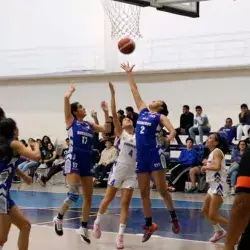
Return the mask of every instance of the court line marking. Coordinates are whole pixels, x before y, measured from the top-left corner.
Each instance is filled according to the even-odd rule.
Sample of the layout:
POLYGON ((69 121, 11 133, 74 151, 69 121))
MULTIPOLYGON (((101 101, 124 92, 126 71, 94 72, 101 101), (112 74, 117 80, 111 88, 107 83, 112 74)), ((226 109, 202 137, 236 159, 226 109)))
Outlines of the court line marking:
MULTIPOLYGON (((155 235, 150 236, 153 238, 164 239, 169 239, 177 241, 181 241, 190 242, 199 243, 210 244, 210 245, 213 243, 206 241, 193 240, 185 239, 181 239, 169 237, 166 237, 155 235)), ((53 228, 53 226, 47 225, 32 224, 32 227, 46 227, 53 228)), ((119 233, 115 232, 112 232, 102 231, 103 234, 109 234, 116 235, 119 233)), ((126 233, 123 235, 134 236, 142 236, 142 234, 132 234, 126 233)), ((76 231, 76 229, 72 228, 64 228, 64 230, 72 231, 76 231)), ((223 243, 215 243, 218 245, 223 245, 223 243)), ((89 232, 93 231, 89 229, 88 231, 91 231, 89 232)))

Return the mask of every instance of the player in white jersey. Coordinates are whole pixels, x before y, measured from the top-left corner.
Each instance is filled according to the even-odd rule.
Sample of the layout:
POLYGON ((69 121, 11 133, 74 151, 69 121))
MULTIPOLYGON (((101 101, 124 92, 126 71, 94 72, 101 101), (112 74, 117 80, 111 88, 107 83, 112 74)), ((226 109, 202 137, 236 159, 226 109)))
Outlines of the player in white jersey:
POLYGON ((96 220, 95 220, 93 228, 93 236, 97 239, 101 237, 101 220, 109 205, 115 197, 118 189, 121 189, 121 208, 120 223, 119 232, 117 237, 116 242, 117 249, 123 249, 124 245, 123 241, 126 224, 128 217, 129 207, 130 203, 136 183, 136 157, 135 136, 134 132, 133 123, 129 118, 124 118, 121 125, 116 112, 115 95, 113 84, 109 83, 111 94, 111 106, 114 126, 115 128, 115 134, 117 138, 117 143, 119 154, 117 159, 110 174, 105 196, 100 205, 96 220))
POLYGON ((204 215, 212 224, 216 233, 213 236, 209 241, 215 243, 226 235, 226 231, 219 225, 228 226, 228 220, 225 218, 219 215, 219 210, 223 202, 223 198, 224 198, 228 190, 228 186, 226 182, 227 177, 225 157, 224 153, 228 152, 228 148, 225 139, 215 133, 210 135, 206 143, 206 145, 210 151, 209 157, 208 158, 201 170, 202 172, 206 172, 206 180, 210 186, 203 205, 202 211, 204 215))

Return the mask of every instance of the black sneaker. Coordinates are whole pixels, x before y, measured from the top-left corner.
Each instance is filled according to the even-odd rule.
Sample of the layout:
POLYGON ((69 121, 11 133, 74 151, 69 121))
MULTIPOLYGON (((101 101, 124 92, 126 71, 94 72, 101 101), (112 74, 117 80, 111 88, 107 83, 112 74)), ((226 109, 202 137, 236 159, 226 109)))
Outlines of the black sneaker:
POLYGON ((20 177, 16 176, 15 175, 12 181, 14 183, 21 183, 21 181, 20 177))
POLYGON ((186 191, 186 193, 195 193, 197 190, 196 186, 195 189, 193 186, 192 188, 186 191))
POLYGON ((60 220, 56 217, 55 216, 53 220, 54 226, 55 231, 58 236, 62 236, 63 234, 63 220, 60 220))
POLYGON ((77 234, 80 234, 81 238, 82 241, 88 244, 92 243, 91 242, 89 238, 88 229, 83 227, 80 227, 80 228, 76 230, 77 234))

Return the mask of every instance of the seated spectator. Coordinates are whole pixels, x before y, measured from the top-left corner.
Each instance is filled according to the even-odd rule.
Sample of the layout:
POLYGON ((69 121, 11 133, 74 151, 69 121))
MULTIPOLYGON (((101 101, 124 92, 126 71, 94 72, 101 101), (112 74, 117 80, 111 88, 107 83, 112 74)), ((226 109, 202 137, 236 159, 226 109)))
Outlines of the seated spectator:
POLYGON ((232 145, 232 142, 235 137, 236 139, 236 128, 232 126, 233 124, 233 122, 231 118, 227 118, 225 124, 225 126, 220 128, 218 132, 220 135, 221 136, 225 138, 226 139, 229 146, 232 145))
POLYGON ((170 157, 170 142, 168 141, 167 132, 166 130, 162 129, 161 129, 158 136, 158 142, 160 146, 164 153, 164 155, 166 159, 167 163, 169 161, 170 157))
POLYGON ((199 134, 200 144, 203 144, 203 137, 204 133, 206 136, 210 131, 211 129, 207 115, 203 114, 203 110, 201 106, 196 106, 196 114, 194 117, 194 124, 189 130, 190 137, 193 139, 194 143, 196 143, 196 134, 199 134))
POLYGON ((245 139, 245 141, 247 145, 248 148, 250 148, 250 128, 248 131, 248 138, 245 139))
POLYGON ((47 146, 46 154, 44 158, 43 160, 42 158, 42 164, 46 164, 48 168, 52 167, 53 164, 56 159, 57 155, 56 150, 55 150, 53 145, 52 143, 48 143, 47 146))
MULTIPOLYGON (((48 176, 45 176, 41 175, 38 179, 39 184, 45 187, 47 182, 56 174, 62 171, 64 167, 66 156, 67 155, 70 143, 69 137, 65 139, 67 147, 63 149, 62 153, 61 154, 60 158, 55 160, 47 175, 48 176)), ((50 145, 49 143, 48 145, 50 145)))
POLYGON ((173 191, 177 190, 178 191, 184 191, 185 187, 186 177, 186 173, 188 173, 190 169, 191 168, 196 166, 198 158, 197 156, 197 152, 193 147, 193 139, 187 137, 186 142, 186 149, 183 149, 178 159, 178 165, 171 170, 171 173, 170 177, 168 190, 173 191))
POLYGON ((241 107, 241 113, 239 115, 239 125, 237 127, 237 140, 241 140, 243 132, 246 137, 248 135, 248 131, 250 128, 250 112, 247 105, 246 104, 242 104, 241 107))
MULTIPOLYGON (((31 161, 28 159, 25 160, 25 161, 18 165, 18 167, 21 171, 25 172, 32 168, 36 168, 35 169, 41 164, 39 162, 31 161)), ((28 143, 30 147, 33 151, 34 148, 33 145, 35 141, 33 138, 29 138, 28 143)))
POLYGON ((126 114, 129 119, 133 121, 133 126, 135 129, 137 121, 138 117, 138 113, 134 112, 133 108, 131 106, 127 106, 129 107, 126 107, 126 114))
POLYGON ((232 155, 230 168, 228 171, 228 177, 230 178, 231 194, 234 195, 235 195, 235 187, 237 179, 239 167, 239 164, 242 156, 246 150, 247 149, 247 145, 245 141, 241 140, 238 144, 237 149, 233 150, 232 155))
POLYGON ((95 178, 98 184, 102 185, 106 176, 107 173, 110 172, 111 169, 117 157, 117 151, 110 140, 107 140, 105 144, 106 148, 102 151, 100 160, 97 167, 95 169, 95 178))
POLYGON ((183 113, 180 117, 180 124, 179 128, 176 128, 176 135, 175 140, 176 138, 177 143, 182 145, 183 144, 179 136, 180 135, 188 135, 189 133, 189 129, 193 126, 194 120, 194 114, 188 110, 190 109, 188 105, 184 105, 183 108, 183 113))
POLYGON ((121 124, 122 124, 123 119, 125 118, 124 111, 122 110, 118 110, 117 112, 118 118, 121 124))

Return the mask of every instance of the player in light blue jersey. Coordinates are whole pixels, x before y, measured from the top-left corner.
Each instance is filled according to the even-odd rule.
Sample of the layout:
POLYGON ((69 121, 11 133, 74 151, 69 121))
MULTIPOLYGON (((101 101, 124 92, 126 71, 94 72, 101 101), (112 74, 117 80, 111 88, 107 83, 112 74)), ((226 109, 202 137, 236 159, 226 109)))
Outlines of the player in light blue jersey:
POLYGON ((174 233, 180 233, 180 225, 175 212, 171 195, 167 192, 165 172, 164 170, 166 167, 166 160, 164 152, 159 143, 159 132, 164 127, 170 132, 168 139, 170 141, 174 139, 176 133, 174 128, 167 117, 168 113, 167 105, 162 101, 153 101, 148 108, 142 99, 139 92, 132 72, 134 67, 127 64, 122 64, 121 68, 126 71, 133 96, 137 107, 140 113, 137 121, 136 130, 136 146, 137 150, 136 165, 137 163, 136 169, 138 176, 138 180, 143 206, 144 215, 146 224, 142 242, 146 242, 158 228, 157 224, 152 222, 150 192, 150 179, 152 175, 155 182, 157 189, 162 197, 169 210, 173 226, 172 227, 174 233))
POLYGON ((70 99, 75 90, 74 84, 71 84, 69 91, 66 94, 64 100, 64 111, 66 126, 70 142, 68 153, 66 157, 64 171, 67 177, 67 182, 69 187, 69 191, 66 198, 59 211, 58 215, 54 219, 55 233, 61 237, 63 234, 63 217, 69 207, 79 199, 79 184, 81 184, 84 201, 82 209, 82 221, 80 229, 76 231, 80 234, 82 240, 88 243, 90 243, 87 226, 88 223, 93 191, 93 185, 92 152, 94 140, 93 140, 95 132, 102 132, 106 133, 110 132, 111 127, 111 123, 108 112, 108 107, 104 101, 101 105, 105 115, 105 125, 101 126, 84 120, 87 114, 85 109, 80 103, 76 102, 70 104, 70 99))
POLYGON ((23 156, 31 160, 38 161, 41 159, 40 149, 38 143, 33 143, 34 150, 32 151, 25 147, 22 143, 17 140, 19 131, 17 127, 15 121, 10 118, 3 118, 0 122, 0 175, 3 177, 0 180, 0 250, 2 250, 4 244, 6 243, 11 225, 12 224, 16 225, 20 231, 19 235, 18 244, 18 249, 28 250, 29 241, 29 237, 31 225, 27 218, 23 214, 20 209, 16 206, 10 195, 10 190, 13 178, 16 175, 20 176, 27 184, 32 184, 32 178, 25 175, 22 171, 17 168, 18 164, 17 162, 20 156, 23 156))

